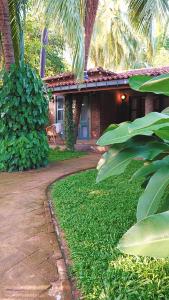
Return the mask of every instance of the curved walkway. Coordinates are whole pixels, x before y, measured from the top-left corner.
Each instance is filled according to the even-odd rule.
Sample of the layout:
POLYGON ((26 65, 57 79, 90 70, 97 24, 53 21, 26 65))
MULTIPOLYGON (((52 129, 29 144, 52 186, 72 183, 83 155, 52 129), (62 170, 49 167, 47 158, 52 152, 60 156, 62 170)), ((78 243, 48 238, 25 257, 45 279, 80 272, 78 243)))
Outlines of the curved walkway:
POLYGON ((45 299, 68 300, 72 299, 70 284, 66 272, 65 264, 57 241, 52 222, 46 195, 47 187, 54 181, 65 175, 90 168, 95 167, 98 160, 99 156, 95 154, 91 154, 80 158, 58 162, 40 170, 17 173, 0 173, 0 299, 45 299))

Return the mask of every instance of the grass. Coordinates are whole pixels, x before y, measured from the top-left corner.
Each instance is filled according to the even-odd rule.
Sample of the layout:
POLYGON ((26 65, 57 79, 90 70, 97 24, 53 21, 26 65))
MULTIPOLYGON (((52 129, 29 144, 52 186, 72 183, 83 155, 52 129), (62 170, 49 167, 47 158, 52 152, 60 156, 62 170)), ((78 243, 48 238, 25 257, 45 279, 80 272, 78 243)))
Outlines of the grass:
POLYGON ((137 200, 142 191, 140 187, 140 182, 129 183, 130 176, 141 162, 133 162, 126 172, 121 176, 110 178, 99 184, 95 184, 96 170, 91 170, 70 176, 54 184, 52 189, 53 205, 61 227, 64 231, 70 249, 73 265, 71 272, 76 276, 78 286, 82 292, 85 300, 148 300, 169 299, 169 260, 165 259, 155 259, 130 256, 121 254, 116 247, 119 239, 132 224, 136 221, 135 217, 137 200))
POLYGON ((87 154, 86 152, 78 151, 62 150, 61 150, 57 148, 55 149, 50 149, 49 152, 49 157, 48 155, 49 162, 54 162, 58 161, 71 159, 73 158, 77 158, 83 156, 87 154))

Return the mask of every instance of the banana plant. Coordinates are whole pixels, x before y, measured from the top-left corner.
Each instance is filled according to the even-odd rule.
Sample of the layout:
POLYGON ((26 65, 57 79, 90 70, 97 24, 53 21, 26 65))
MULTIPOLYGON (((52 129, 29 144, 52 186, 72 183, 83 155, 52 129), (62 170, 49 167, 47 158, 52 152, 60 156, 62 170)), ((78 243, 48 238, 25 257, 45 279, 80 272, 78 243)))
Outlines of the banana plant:
MULTIPOLYGON (((141 118, 136 119, 132 122, 124 122, 118 125, 111 125, 96 143, 101 146, 109 146, 109 150, 104 154, 98 164, 98 168, 97 183, 111 176, 122 174, 133 159, 142 159, 144 163, 133 175, 131 180, 136 179, 140 177, 144 178, 144 183, 145 189, 138 201, 136 217, 138 222, 130 228, 122 237, 117 247, 124 253, 134 255, 149 256, 159 258, 164 258, 169 256, 169 169, 169 108, 167 108, 160 113, 156 112, 152 112, 141 118)), ((165 74, 154 78, 147 76, 138 76, 132 77, 129 81, 131 88, 140 92, 152 92, 158 94, 163 94, 169 97, 169 74, 165 74)))

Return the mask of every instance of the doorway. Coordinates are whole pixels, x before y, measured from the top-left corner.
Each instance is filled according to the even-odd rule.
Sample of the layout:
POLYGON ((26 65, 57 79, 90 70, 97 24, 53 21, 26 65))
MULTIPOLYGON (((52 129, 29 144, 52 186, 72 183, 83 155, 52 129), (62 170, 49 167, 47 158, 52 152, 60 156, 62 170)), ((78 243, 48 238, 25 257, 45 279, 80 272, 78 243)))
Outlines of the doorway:
POLYGON ((79 125, 78 138, 84 140, 88 140, 89 138, 89 111, 90 113, 89 106, 89 101, 88 96, 84 96, 82 104, 81 112, 80 121, 79 125))

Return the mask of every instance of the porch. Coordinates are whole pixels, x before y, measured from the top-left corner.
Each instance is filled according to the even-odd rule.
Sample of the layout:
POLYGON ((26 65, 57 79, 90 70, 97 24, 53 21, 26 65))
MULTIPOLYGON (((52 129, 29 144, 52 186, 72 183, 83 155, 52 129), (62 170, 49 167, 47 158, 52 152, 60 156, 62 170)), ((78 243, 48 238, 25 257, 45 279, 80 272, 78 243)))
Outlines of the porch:
MULTIPOLYGON (((160 95, 159 96, 151 94, 141 94, 128 89, 114 90, 93 92, 82 94, 78 94, 78 100, 79 98, 83 99, 81 108, 80 119, 78 129, 78 137, 76 145, 76 149, 81 150, 91 150, 96 151, 105 150, 99 148, 96 144, 97 139, 100 137, 108 126, 113 123, 118 123, 126 121, 131 121, 138 117, 142 117, 146 114, 152 111, 157 111, 159 112, 166 107, 169 106, 169 97, 167 97, 160 95)), ((64 145, 64 97, 59 95, 60 96, 55 96, 52 103, 50 103, 50 124, 59 123, 61 127, 61 134, 63 141, 59 140, 57 141, 57 145, 64 145)), ((78 101, 75 93, 73 97, 74 102, 78 101)))
MULTIPOLYGON (((58 76, 49 78, 45 80, 49 88, 53 94, 53 98, 49 105, 50 115, 50 124, 59 123, 61 128, 62 146, 64 145, 64 106, 65 98, 71 95, 73 100, 72 110, 74 115, 76 112, 77 103, 81 103, 79 106, 80 108, 78 124, 78 135, 76 148, 81 149, 97 149, 96 144, 97 139, 100 137, 108 126, 113 123, 118 123, 126 121, 131 121, 152 111, 160 111, 169 105, 169 97, 161 95, 155 95, 151 93, 141 93, 130 89, 128 81, 128 78, 134 75, 148 75, 157 76, 165 73, 169 73, 169 67, 165 67, 163 68, 157 68, 134 70, 121 73, 115 73, 98 68, 89 70, 88 73, 88 78, 81 83, 78 83, 74 78, 72 74, 62 74, 58 76)), ((58 146, 60 143, 58 140, 58 146)))

